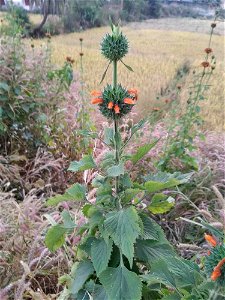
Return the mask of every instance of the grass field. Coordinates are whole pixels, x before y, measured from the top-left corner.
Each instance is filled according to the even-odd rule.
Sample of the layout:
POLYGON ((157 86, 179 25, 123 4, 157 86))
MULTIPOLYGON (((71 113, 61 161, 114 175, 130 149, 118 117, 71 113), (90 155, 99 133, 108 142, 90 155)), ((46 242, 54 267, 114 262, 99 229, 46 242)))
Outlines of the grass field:
MULTIPOLYGON (((148 22, 139 23, 137 28, 134 23, 124 27, 123 31, 127 36, 130 41, 130 51, 124 61, 134 69, 134 73, 128 72, 123 65, 119 65, 119 81, 127 87, 136 87, 139 91, 138 111, 144 113, 150 112, 153 106, 161 106, 156 96, 160 89, 166 87, 175 75, 178 68, 186 61, 190 61, 191 65, 201 68, 200 64, 204 59, 204 49, 208 46, 209 35, 203 32, 209 31, 211 22, 191 19, 181 20, 182 26, 179 26, 179 20, 175 19, 165 19, 148 22), (192 31, 194 26, 198 26, 202 32, 194 33, 196 32, 188 32, 188 28, 192 31), (166 23, 163 29, 163 22, 166 23)), ((66 56, 72 56, 75 60, 74 68, 79 71, 79 55, 80 49, 79 40, 80 36, 84 38, 83 46, 84 58, 84 77, 89 91, 95 88, 102 88, 99 84, 102 74, 107 63, 101 56, 99 49, 99 44, 103 35, 111 29, 108 26, 101 28, 93 29, 80 33, 73 33, 52 38, 53 56, 53 61, 58 64, 62 64, 66 56)), ((222 131, 224 126, 224 53, 223 55, 224 37, 221 33, 223 29, 224 24, 220 23, 217 27, 213 38, 212 47, 217 59, 217 67, 211 81, 212 86, 208 92, 208 101, 204 102, 203 115, 207 122, 206 124, 208 129, 222 131)), ((109 69, 105 82, 110 82, 111 78, 111 69, 109 69)), ((42 40, 37 43, 43 43, 42 40)), ((187 81, 192 80, 189 77, 187 81)))
MULTIPOLYGON (((183 65, 185 61, 189 61, 192 67, 201 68, 200 64, 204 59, 205 54, 204 50, 208 45, 211 20, 183 19, 169 19, 150 20, 138 23, 131 23, 123 27, 123 32, 127 35, 130 42, 130 53, 125 57, 124 62, 132 67, 134 72, 127 72, 127 70, 123 65, 119 64, 119 81, 127 87, 136 87, 139 91, 138 111, 140 115, 150 112, 153 107, 157 106, 162 107, 164 102, 156 99, 157 94, 171 82, 175 75, 178 68, 183 65)), ((99 51, 99 44, 105 33, 110 31, 110 27, 104 27, 100 28, 92 29, 79 33, 71 33, 53 37, 51 41, 53 52, 52 58, 54 63, 62 65, 67 55, 75 59, 74 69, 79 71, 80 67, 80 45, 79 38, 83 36, 84 68, 84 77, 88 91, 94 89, 102 88, 99 84, 102 74, 108 62, 102 57, 99 51)), ((224 129, 224 37, 224 23, 219 23, 216 27, 212 42, 212 47, 217 59, 217 66, 211 81, 212 86, 207 93, 208 100, 203 103, 202 112, 205 119, 207 129, 220 131, 224 129)), ((102 86, 107 82, 111 82, 111 69, 110 67, 105 80, 102 86)), ((35 23, 39 22, 40 16, 36 15, 31 15, 31 20, 35 23)), ((45 40, 35 41, 36 45, 44 44, 45 40)), ((186 94, 184 91, 182 101, 186 101, 186 94)), ((191 75, 188 76, 187 83, 192 80, 191 75)))

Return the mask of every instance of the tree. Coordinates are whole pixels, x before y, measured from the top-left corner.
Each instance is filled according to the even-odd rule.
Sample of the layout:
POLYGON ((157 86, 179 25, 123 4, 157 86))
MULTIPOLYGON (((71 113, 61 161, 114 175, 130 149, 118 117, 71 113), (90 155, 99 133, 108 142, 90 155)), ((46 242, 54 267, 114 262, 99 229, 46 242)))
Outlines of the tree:
POLYGON ((37 27, 36 26, 31 34, 31 35, 36 36, 40 34, 43 27, 47 20, 49 14, 53 14, 60 15, 63 13, 65 5, 67 1, 68 0, 30 0, 30 6, 31 10, 33 7, 39 8, 43 15, 43 18, 40 24, 37 27))
POLYGON ((148 16, 152 18, 159 18, 160 14, 160 6, 161 8, 160 1, 158 0, 148 0, 148 16))

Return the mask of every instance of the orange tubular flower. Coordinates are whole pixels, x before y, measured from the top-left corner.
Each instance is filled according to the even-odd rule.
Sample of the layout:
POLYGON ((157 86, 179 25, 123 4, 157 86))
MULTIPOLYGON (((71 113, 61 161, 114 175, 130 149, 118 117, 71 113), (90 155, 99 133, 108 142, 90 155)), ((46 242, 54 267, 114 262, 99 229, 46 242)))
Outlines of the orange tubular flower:
POLYGON ((101 98, 96 98, 92 99, 91 103, 94 104, 102 104, 103 103, 103 99, 101 98))
POLYGON ((135 101, 133 99, 129 98, 125 98, 124 101, 125 104, 134 105, 135 103, 135 101))
POLYGON ((225 263, 225 256, 217 265, 214 269, 211 275, 211 279, 214 281, 219 277, 221 276, 221 268, 225 263))
POLYGON ((129 89, 128 92, 130 94, 133 96, 136 101, 138 98, 138 94, 136 89, 129 89))
POLYGON ((214 281, 219 277, 221 276, 221 273, 220 269, 215 268, 211 275, 211 279, 214 281))
POLYGON ((217 245, 217 242, 213 236, 205 234, 204 236, 206 241, 214 247, 217 245))
POLYGON ((114 104, 111 100, 108 104, 108 109, 112 109, 114 105, 114 104))
POLYGON ((93 90, 91 93, 92 96, 97 97, 101 96, 102 95, 101 91, 93 90))
POLYGON ((118 114, 120 113, 120 107, 116 104, 114 108, 115 113, 118 114))

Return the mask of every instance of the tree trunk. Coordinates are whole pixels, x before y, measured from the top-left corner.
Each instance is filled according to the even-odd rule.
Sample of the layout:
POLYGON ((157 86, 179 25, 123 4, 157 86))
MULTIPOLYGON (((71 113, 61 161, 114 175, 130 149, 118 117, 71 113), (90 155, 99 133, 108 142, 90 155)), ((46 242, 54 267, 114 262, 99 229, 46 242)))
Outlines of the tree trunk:
POLYGON ((47 20, 48 16, 50 12, 50 4, 51 0, 48 0, 44 2, 43 9, 43 18, 41 23, 35 28, 34 29, 32 33, 30 34, 35 37, 40 36, 41 32, 41 31, 47 20))

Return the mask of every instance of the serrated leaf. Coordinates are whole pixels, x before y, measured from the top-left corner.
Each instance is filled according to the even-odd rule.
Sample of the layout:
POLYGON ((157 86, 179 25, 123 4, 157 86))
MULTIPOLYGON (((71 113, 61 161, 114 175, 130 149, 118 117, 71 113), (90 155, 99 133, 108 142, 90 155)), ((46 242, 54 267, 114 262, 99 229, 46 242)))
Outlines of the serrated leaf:
POLYGON ((97 274, 98 275, 107 268, 109 260, 111 255, 112 249, 112 241, 110 240, 108 240, 107 244, 106 242, 103 238, 99 238, 94 241, 91 246, 91 258, 95 269, 97 274))
POLYGON ((135 164, 141 159, 156 145, 159 140, 154 141, 153 143, 149 143, 142 146, 138 148, 137 152, 133 155, 131 156, 130 160, 131 160, 133 164, 135 164))
POLYGON ((64 244, 65 240, 65 234, 67 231, 68 230, 64 227, 58 224, 56 225, 51 227, 47 232, 45 239, 45 243, 47 247, 50 251, 54 252, 58 249, 64 244))
POLYGON ((148 262, 150 264, 155 261, 161 259, 169 259, 170 256, 174 256, 176 254, 175 253, 173 249, 170 245, 169 243, 162 243, 162 244, 157 241, 149 240, 140 240, 138 239, 135 245, 135 255, 137 259, 144 262, 148 262))
POLYGON ((86 198, 85 195, 86 190, 85 186, 82 185, 78 183, 76 183, 66 190, 67 194, 71 195, 73 198, 74 199, 79 200, 77 201, 81 201, 85 199, 86 198))
POLYGON ((152 197, 150 205, 147 206, 148 210, 154 214, 162 214, 167 212, 173 208, 175 204, 175 199, 172 197, 171 196, 169 197, 166 195, 162 193, 157 193, 159 194, 156 194, 152 197))
POLYGON ((91 257, 91 247, 92 243, 96 240, 96 238, 92 236, 90 237, 86 237, 83 241, 82 239, 82 243, 78 245, 78 248, 87 253, 89 257, 90 255, 91 257))
POLYGON ((201 278, 200 271, 197 264, 193 266, 187 261, 184 259, 176 257, 171 257, 170 259, 166 261, 166 263, 171 273, 173 273, 176 280, 176 285, 180 288, 182 288, 188 286, 196 286, 201 282, 201 278))
POLYGON ((109 299, 103 286, 99 285, 95 285, 94 291, 93 294, 93 300, 109 300, 109 299))
POLYGON ((124 175, 124 165, 122 162, 117 165, 115 165, 107 169, 107 175, 110 177, 117 177, 121 175, 124 175))
POLYGON ((177 288, 176 286, 176 282, 173 274, 169 270, 167 265, 162 259, 151 264, 151 271, 149 274, 143 275, 140 277, 142 278, 149 283, 156 282, 164 284, 168 287, 175 289, 177 288))
POLYGON ((135 300, 140 300, 141 298, 141 294, 142 284, 140 279, 136 274, 136 273, 130 271, 124 266, 120 266, 117 268, 108 268, 103 272, 99 275, 100 280, 104 287, 109 298, 109 300, 126 300, 130 299, 135 300))
POLYGON ((178 180, 174 179, 170 179, 170 180, 164 183, 165 182, 151 181, 147 181, 144 185, 145 189, 150 193, 158 192, 159 191, 165 189, 171 188, 176 186, 180 184, 180 182, 178 180))
POLYGON ((82 171, 94 168, 96 167, 96 165, 91 155, 84 155, 82 159, 79 161, 77 161, 71 162, 69 167, 68 170, 69 171, 75 172, 82 171))
POLYGON ((134 207, 128 207, 130 208, 119 210, 121 211, 109 213, 106 217, 104 224, 105 231, 110 235, 114 242, 121 250, 123 254, 127 257, 131 267, 132 267, 134 251, 134 244, 137 238, 141 231, 140 224, 140 219, 134 207))
POLYGON ((71 274, 72 280, 72 281, 69 287, 73 295, 76 295, 83 286, 86 281, 94 271, 93 265, 92 265, 91 261, 87 260, 76 263, 75 263, 75 264, 72 268, 71 274))
POLYGON ((85 204, 83 208, 82 207, 82 211, 85 217, 88 217, 88 212, 89 210, 92 206, 92 204, 85 204))
POLYGON ((140 217, 142 221, 143 225, 143 231, 142 235, 141 235, 143 239, 148 239, 155 240, 159 241, 159 236, 161 232, 161 227, 150 218, 143 214, 140 214, 140 217))

